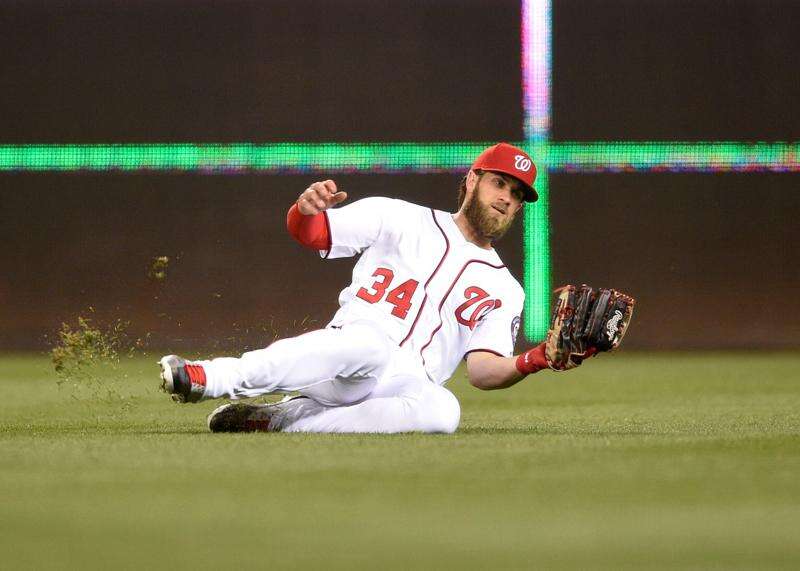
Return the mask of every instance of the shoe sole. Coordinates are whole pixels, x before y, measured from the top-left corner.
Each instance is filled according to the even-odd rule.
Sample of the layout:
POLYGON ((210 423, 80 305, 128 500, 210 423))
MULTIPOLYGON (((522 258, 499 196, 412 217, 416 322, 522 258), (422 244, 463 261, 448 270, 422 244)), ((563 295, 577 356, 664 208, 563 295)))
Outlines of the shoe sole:
POLYGON ((161 367, 160 378, 162 379, 161 388, 165 393, 174 394, 174 385, 173 381, 172 368, 168 361, 174 356, 169 354, 168 356, 162 357, 158 363, 161 367))
POLYGON ((158 363, 161 369, 160 375, 161 381, 161 390, 166 393, 171 395, 172 400, 178 403, 185 403, 186 399, 181 395, 175 392, 172 364, 169 362, 180 358, 175 355, 168 355, 161 358, 158 363))
POLYGON ((227 403, 216 408, 207 416, 207 427, 211 432, 220 433, 243 432, 273 432, 269 428, 271 417, 269 410, 270 405, 252 405, 240 403, 227 403), (218 425, 216 429, 212 427, 212 423, 216 416, 224 416, 227 410, 230 412, 231 419, 224 419, 222 424, 218 425))
POLYGON ((206 421, 207 426, 210 431, 215 432, 211 427, 211 422, 213 418, 219 413, 233 406, 231 403, 227 403, 220 406, 214 409, 207 417, 207 423, 206 421))

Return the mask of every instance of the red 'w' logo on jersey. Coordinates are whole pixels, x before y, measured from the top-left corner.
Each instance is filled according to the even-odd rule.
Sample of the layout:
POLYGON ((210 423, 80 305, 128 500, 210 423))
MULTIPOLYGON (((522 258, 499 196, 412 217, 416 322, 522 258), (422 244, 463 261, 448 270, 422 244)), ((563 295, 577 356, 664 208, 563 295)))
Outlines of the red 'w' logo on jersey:
POLYGON ((499 299, 493 300, 487 299, 489 294, 482 289, 476 286, 470 286, 465 290, 464 295, 467 300, 456 309, 455 314, 457 321, 473 330, 481 319, 489 312, 494 309, 501 307, 502 303, 499 299), (473 308, 469 317, 464 314, 471 308, 473 308))

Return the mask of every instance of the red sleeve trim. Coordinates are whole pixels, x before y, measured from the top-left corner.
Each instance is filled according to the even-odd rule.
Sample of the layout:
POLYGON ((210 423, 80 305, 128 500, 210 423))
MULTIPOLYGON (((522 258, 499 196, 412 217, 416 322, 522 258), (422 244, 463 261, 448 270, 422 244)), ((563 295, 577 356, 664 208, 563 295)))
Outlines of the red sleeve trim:
POLYGON ((319 213, 315 215, 303 215, 299 210, 295 203, 289 210, 287 214, 287 228, 291 236, 302 245, 308 248, 316 250, 325 250, 330 251, 331 245, 330 228, 326 212, 319 213))
POLYGON ((548 368, 545 352, 546 343, 543 342, 535 347, 519 355, 515 362, 517 370, 522 374, 527 375, 532 374, 544 369, 548 368))

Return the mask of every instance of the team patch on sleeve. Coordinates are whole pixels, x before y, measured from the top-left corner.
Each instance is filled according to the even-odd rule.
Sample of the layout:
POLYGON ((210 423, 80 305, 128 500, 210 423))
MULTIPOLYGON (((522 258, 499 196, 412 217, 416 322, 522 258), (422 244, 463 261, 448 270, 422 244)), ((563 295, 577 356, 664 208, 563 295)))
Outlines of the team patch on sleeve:
POLYGON ((520 323, 521 321, 520 316, 516 316, 512 319, 511 326, 511 335, 512 353, 513 351, 513 347, 515 347, 520 327, 520 323))

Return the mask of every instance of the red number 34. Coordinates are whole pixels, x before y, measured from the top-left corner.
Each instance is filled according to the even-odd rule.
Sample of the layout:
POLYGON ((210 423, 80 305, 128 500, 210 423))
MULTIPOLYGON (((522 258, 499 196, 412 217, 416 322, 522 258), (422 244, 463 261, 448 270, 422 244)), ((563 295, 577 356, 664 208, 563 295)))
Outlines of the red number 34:
MULTIPOLYGON (((390 290, 386 296, 386 302, 394 305, 391 314, 402 319, 405 319, 411 306, 411 301, 419 282, 413 279, 409 279, 398 286, 390 290)), ((370 287, 373 292, 363 287, 358 290, 357 297, 372 304, 376 303, 381 300, 394 279, 394 275, 393 271, 387 268, 377 268, 372 276, 378 278, 370 287)))

